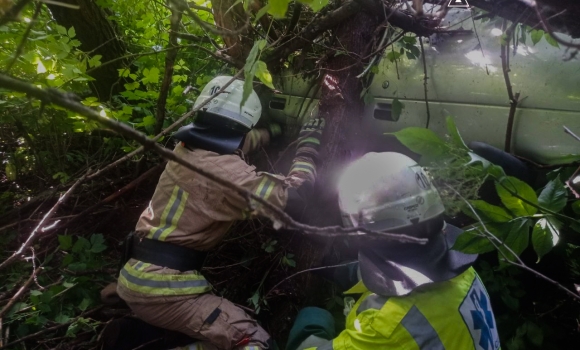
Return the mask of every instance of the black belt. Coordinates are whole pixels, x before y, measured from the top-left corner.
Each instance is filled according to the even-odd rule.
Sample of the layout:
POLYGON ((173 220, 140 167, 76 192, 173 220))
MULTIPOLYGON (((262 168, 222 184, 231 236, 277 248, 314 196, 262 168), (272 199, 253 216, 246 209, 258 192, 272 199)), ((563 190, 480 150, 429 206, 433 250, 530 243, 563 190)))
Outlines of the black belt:
POLYGON ((126 253, 126 261, 130 258, 136 259, 143 262, 165 267, 172 269, 181 271, 200 270, 208 253, 203 252, 181 246, 167 242, 145 238, 140 238, 131 233, 127 238, 126 244, 129 249, 126 253))

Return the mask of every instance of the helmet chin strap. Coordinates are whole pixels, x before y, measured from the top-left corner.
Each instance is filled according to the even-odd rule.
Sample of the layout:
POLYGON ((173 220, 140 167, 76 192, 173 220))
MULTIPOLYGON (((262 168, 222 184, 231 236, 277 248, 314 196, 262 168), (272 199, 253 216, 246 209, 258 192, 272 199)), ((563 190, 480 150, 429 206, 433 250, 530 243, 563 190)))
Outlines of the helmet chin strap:
POLYGON ((194 122, 179 129, 179 130, 172 136, 180 141, 184 142, 187 147, 191 149, 198 148, 217 153, 222 155, 229 154, 233 154, 241 145, 246 133, 242 132, 221 129, 214 126, 199 124, 194 122))

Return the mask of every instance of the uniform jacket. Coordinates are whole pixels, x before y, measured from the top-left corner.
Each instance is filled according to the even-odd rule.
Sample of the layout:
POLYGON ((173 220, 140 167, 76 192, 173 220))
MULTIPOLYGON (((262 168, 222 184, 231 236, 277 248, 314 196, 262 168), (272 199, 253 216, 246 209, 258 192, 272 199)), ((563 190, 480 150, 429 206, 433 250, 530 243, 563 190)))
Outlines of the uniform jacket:
MULTIPOLYGON (((165 241, 205 252, 219 244, 234 221, 247 218, 251 215, 246 200, 232 190, 223 188, 210 180, 170 160, 161 176, 153 196, 148 206, 141 215, 136 226, 137 236, 165 241)), ((210 285, 198 271, 190 271, 182 272, 130 259, 121 271, 118 283, 118 293, 125 300, 131 302, 146 302, 151 296, 182 296, 206 292, 211 289, 210 285)), ((177 155, 206 170, 221 176, 279 207, 284 208, 287 198, 287 184, 284 176, 255 171, 255 167, 247 164, 240 154, 223 155, 200 149, 189 150, 178 143, 174 151, 177 155)))
POLYGON ((496 350, 500 348, 497 328, 487 292, 473 268, 469 269, 451 280, 424 285, 405 296, 386 297, 371 293, 361 282, 346 293, 363 293, 347 316, 346 327, 331 343, 317 347, 318 350, 349 350, 358 349, 362 350, 383 349, 412 350, 496 350))

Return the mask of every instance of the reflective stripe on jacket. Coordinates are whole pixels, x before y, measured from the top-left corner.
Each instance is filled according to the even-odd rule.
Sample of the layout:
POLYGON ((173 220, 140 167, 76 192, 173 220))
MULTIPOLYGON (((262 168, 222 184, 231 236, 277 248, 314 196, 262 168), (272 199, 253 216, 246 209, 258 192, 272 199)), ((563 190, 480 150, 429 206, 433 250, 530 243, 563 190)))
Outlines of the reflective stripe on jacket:
POLYGON ((405 296, 395 297, 383 297, 370 292, 361 283, 346 293, 364 293, 349 313, 346 322, 346 329, 330 343, 316 348, 320 350, 359 349, 363 350, 380 349, 421 350, 496 350, 500 348, 497 328, 487 292, 472 267, 452 280, 423 286, 405 296))
MULTIPOLYGON (((246 218, 261 211, 260 206, 256 204, 257 212, 250 212, 246 199, 230 189, 223 188, 212 181, 170 160, 161 176, 149 205, 140 216, 136 226, 136 232, 138 236, 165 241, 201 251, 207 251, 220 243, 234 221, 246 218)), ((127 301, 144 302, 143 296, 184 295, 201 293, 209 291, 211 287, 204 277, 196 271, 181 272, 131 259, 121 270, 118 286, 118 294, 127 301)), ((284 209, 287 199, 287 182, 284 176, 269 174, 255 171, 255 167, 247 164, 239 154, 223 155, 199 149, 189 150, 178 144, 174 151, 177 155, 197 166, 225 178, 277 206, 284 209)))

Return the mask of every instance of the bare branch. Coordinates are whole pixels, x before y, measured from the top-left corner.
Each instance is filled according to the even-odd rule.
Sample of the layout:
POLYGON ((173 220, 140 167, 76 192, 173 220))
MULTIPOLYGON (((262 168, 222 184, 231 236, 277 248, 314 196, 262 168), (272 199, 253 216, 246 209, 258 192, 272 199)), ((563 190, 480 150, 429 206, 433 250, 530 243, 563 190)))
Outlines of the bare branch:
POLYGON ((570 135, 578 141, 580 141, 580 137, 573 132, 568 128, 565 126, 563 126, 565 132, 570 135))
POLYGON ((165 60, 165 67, 163 80, 160 88, 157 106, 156 123, 154 129, 154 134, 158 134, 163 129, 163 125, 166 113, 165 109, 170 85, 172 80, 174 69, 174 65, 178 52, 177 31, 181 22, 182 12, 175 9, 175 6, 171 6, 171 14, 169 38, 168 49, 170 49, 166 55, 165 60))
POLYGON ((61 196, 51 209, 45 214, 43 218, 35 228, 30 234, 26 241, 22 244, 20 248, 9 257, 5 261, 0 264, 0 270, 12 264, 33 242, 36 238, 36 236, 41 229, 45 222, 49 220, 53 216, 60 205, 65 202, 72 193, 86 178, 88 173, 77 180, 74 185, 69 188, 65 194, 61 196))
POLYGON ((430 118, 430 112, 428 96, 428 92, 427 81, 428 79, 427 74, 426 61, 424 47, 422 39, 423 38, 419 36, 419 40, 421 49, 421 53, 424 71, 424 96, 426 107, 427 115, 426 128, 429 128, 430 118))
POLYGON ((10 309, 14 304, 22 295, 25 292, 35 279, 36 275, 39 273, 42 268, 43 267, 37 267, 39 268, 35 269, 29 278, 21 287, 12 297, 6 305, 0 311, 0 319, 3 319, 2 318, 6 312, 10 310, 10 309))
POLYGON ((124 124, 100 115, 95 111, 77 102, 77 97, 72 94, 66 94, 51 89, 45 90, 28 83, 0 74, 0 86, 6 88, 24 93, 44 101, 58 105, 84 116, 91 120, 98 122, 126 137, 136 140, 146 148, 153 150, 164 158, 175 162, 238 194, 243 198, 248 198, 262 205, 262 214, 273 220, 276 226, 299 230, 307 234, 312 234, 327 237, 345 236, 390 239, 402 242, 421 244, 425 244, 427 240, 406 235, 374 231, 363 228, 344 228, 339 226, 317 227, 296 222, 291 217, 278 207, 240 186, 229 181, 221 176, 208 171, 196 165, 191 164, 171 151, 162 147, 154 140, 124 124))
POLYGON ((212 33, 223 37, 226 36, 235 36, 242 33, 249 27, 250 23, 250 16, 247 16, 245 24, 241 27, 234 31, 217 29, 201 19, 197 14, 193 12, 185 1, 181 0, 168 0, 175 5, 177 9, 187 13, 199 26, 208 31, 212 33))

